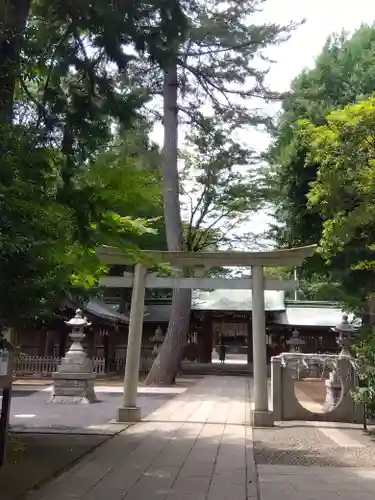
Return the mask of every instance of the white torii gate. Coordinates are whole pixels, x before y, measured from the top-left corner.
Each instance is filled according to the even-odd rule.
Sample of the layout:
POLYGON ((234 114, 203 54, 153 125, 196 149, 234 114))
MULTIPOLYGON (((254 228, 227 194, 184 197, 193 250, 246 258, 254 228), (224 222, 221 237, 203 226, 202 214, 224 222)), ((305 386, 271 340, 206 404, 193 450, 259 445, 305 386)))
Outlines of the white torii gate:
MULTIPOLYGON (((107 287, 133 288, 130 315, 128 342, 124 381, 123 406, 117 410, 117 422, 133 422, 141 420, 140 409, 137 405, 137 395, 143 324, 145 288, 236 289, 252 290, 253 371, 254 383, 254 408, 252 416, 253 426, 273 426, 273 417, 268 406, 268 374, 266 348, 265 311, 264 289, 279 290, 290 290, 298 286, 295 280, 286 281, 264 278, 263 267, 295 267, 301 265, 303 261, 313 253, 315 246, 307 246, 298 248, 260 252, 206 252, 198 253, 186 252, 142 251, 142 263, 136 263, 134 274, 125 272, 123 277, 104 276, 100 280, 100 285, 107 287), (213 266, 218 267, 224 266, 229 267, 251 267, 251 278, 236 278, 230 279, 210 278, 160 277, 154 274, 147 274, 148 262, 150 267, 158 263, 168 263, 174 268, 213 266)), ((122 264, 129 264, 129 258, 117 248, 104 246, 97 250, 98 259, 109 265, 122 264)))

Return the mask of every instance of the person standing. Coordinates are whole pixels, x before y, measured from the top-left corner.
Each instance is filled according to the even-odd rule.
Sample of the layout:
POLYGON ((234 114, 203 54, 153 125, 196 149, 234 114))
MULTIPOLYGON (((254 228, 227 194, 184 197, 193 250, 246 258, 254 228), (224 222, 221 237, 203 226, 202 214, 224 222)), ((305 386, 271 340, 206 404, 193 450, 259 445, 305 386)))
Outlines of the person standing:
POLYGON ((222 338, 219 350, 219 359, 221 364, 223 364, 225 363, 226 353, 226 346, 224 343, 223 339, 222 338))

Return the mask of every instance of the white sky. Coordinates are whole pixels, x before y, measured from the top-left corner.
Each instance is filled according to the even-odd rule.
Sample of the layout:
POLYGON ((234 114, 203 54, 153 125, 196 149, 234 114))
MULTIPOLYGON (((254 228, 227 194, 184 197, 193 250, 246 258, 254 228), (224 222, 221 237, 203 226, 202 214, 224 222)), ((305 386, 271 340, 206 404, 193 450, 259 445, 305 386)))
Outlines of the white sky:
MULTIPOLYGON (((315 57, 319 54, 328 36, 334 32, 339 33, 344 29, 351 32, 360 27, 361 23, 372 24, 375 20, 375 2, 370 0, 267 0, 264 5, 263 12, 257 15, 258 20, 252 17, 252 22, 273 22, 281 24, 306 19, 305 23, 294 32, 289 40, 280 46, 272 49, 269 53, 275 62, 268 76, 268 82, 271 89, 280 91, 288 89, 293 78, 299 74, 304 68, 313 66, 315 57)), ((247 230, 251 229, 254 233, 264 231, 267 226, 267 216, 263 213, 258 213, 247 225, 247 230)), ((267 147, 269 139, 267 134, 255 133, 248 134, 246 139, 256 145, 256 149, 262 150, 267 147)), ((158 142, 162 143, 162 128, 157 127, 154 137, 158 142)))

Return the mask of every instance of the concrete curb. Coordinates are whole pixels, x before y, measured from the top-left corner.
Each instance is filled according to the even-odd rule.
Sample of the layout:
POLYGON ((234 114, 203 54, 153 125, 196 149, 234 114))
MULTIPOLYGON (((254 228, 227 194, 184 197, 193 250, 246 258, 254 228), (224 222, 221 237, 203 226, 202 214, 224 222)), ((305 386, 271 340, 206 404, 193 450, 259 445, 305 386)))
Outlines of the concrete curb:
POLYGON ((56 426, 44 427, 37 427, 15 426, 11 426, 11 432, 15 434, 45 434, 80 435, 101 435, 111 437, 116 435, 126 430, 132 424, 120 424, 114 423, 114 424, 91 426, 85 428, 69 427, 56 426))

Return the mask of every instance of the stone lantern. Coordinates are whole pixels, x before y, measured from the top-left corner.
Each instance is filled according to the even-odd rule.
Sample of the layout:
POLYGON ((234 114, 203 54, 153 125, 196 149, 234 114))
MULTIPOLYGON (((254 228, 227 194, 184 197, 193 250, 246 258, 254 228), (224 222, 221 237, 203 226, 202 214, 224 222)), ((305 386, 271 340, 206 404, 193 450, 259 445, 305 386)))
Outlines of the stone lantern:
POLYGON ((158 326, 153 337, 149 340, 154 344, 153 352, 152 353, 153 357, 156 357, 159 351, 160 346, 163 342, 164 341, 164 337, 163 332, 160 326, 158 326))
POLYGON ((305 340, 304 340, 299 337, 299 333, 298 330, 294 329, 292 333, 292 337, 285 342, 289 346, 290 352, 301 352, 302 348, 302 346, 306 344, 305 340))
POLYGON ((337 343, 341 348, 340 357, 350 357, 351 355, 349 348, 351 341, 351 337, 356 333, 358 329, 356 328, 348 322, 348 315, 344 314, 342 317, 342 320, 340 324, 333 328, 334 332, 338 333, 337 343))
MULTIPOLYGON (((340 324, 333 328, 334 332, 338 333, 337 343, 341 348, 339 355, 340 358, 350 358, 351 354, 349 348, 351 341, 351 337, 357 332, 357 328, 356 328, 348 322, 348 315, 344 313, 340 324)), ((325 406, 326 410, 329 410, 336 406, 340 400, 342 389, 342 383, 339 379, 337 371, 333 370, 329 375, 329 379, 325 381, 326 389, 326 397, 325 406)))
POLYGON ((77 309, 74 317, 65 323, 73 328, 69 335, 73 342, 58 368, 57 372, 53 373, 53 390, 50 402, 55 403, 67 403, 84 404, 96 402, 97 400, 94 388, 94 381, 96 376, 93 372, 93 364, 91 359, 89 359, 83 349, 82 342, 85 336, 84 329, 91 324, 83 314, 81 310, 77 309))

